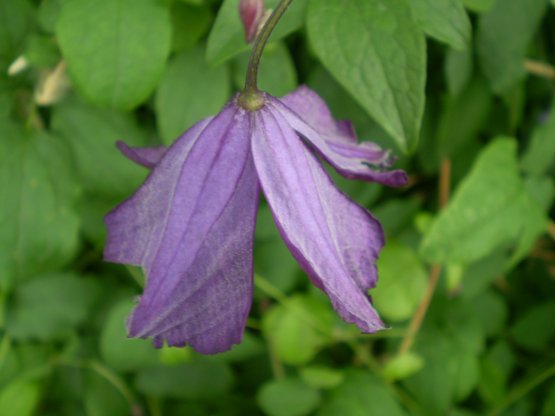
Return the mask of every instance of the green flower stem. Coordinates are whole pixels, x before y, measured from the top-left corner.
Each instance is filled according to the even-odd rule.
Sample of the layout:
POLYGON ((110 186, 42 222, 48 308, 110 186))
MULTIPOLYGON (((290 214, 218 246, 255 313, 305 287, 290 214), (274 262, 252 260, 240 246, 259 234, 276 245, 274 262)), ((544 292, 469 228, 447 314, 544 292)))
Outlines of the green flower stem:
POLYGON ((262 54, 265 46, 274 29, 286 10, 293 0, 282 0, 272 13, 256 38, 248 65, 245 83, 245 87, 239 98, 239 104, 244 108, 248 110, 254 111, 260 108, 264 103, 259 93, 257 85, 258 71, 262 54))
POLYGON ((245 85, 245 91, 250 91, 254 92, 257 91, 257 78, 260 61, 264 48, 271 34, 286 10, 293 0, 282 0, 270 16, 257 37, 251 54, 248 66, 245 85))
POLYGON ((552 362, 546 369, 528 380, 521 383, 511 390, 502 402, 489 413, 489 416, 497 416, 503 413, 504 410, 514 403, 521 399, 538 386, 553 376, 555 376, 555 362, 552 362))
POLYGON ((109 383, 125 398, 129 405, 131 416, 143 416, 144 413, 135 396, 131 390, 120 376, 111 369, 99 362, 94 360, 78 360, 59 357, 60 358, 55 359, 52 364, 56 365, 73 367, 90 370, 95 372, 109 383))
MULTIPOLYGON (((267 342, 270 364, 274 378, 278 380, 285 378, 285 370, 283 364, 280 360, 276 351, 276 348, 272 339, 268 337, 266 340, 267 342)), ((287 304, 287 296, 277 288, 260 276, 256 274, 255 279, 255 286, 272 298, 276 300, 281 304, 287 304)), ((269 305, 264 306, 262 302, 261 309, 269 307, 269 305)))

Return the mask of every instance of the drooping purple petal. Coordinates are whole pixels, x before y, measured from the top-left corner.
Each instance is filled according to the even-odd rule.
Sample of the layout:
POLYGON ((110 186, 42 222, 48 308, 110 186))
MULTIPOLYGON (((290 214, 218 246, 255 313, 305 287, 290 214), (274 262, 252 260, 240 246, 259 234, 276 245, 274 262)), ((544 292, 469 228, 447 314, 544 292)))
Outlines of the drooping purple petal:
POLYGON ((346 120, 337 121, 333 117, 325 101, 312 90, 304 85, 302 85, 294 91, 278 99, 294 112, 301 116, 304 121, 318 131, 323 132, 330 135, 334 141, 342 141, 349 144, 357 144, 358 140, 354 129, 351 122, 346 120))
POLYGON ((252 143, 253 157, 261 185, 281 234, 292 253, 314 283, 328 295, 334 307, 345 321, 357 324, 363 332, 374 332, 384 327, 373 307, 366 292, 375 285, 376 279, 375 261, 383 244, 383 233, 380 225, 369 212, 355 204, 337 189, 315 156, 298 137, 280 112, 266 106, 253 116, 255 121, 252 143))
POLYGON ((383 150, 376 144, 369 142, 358 143, 353 129, 350 123, 345 121, 335 121, 324 101, 313 91, 307 87, 303 86, 281 99, 268 98, 268 106, 281 112, 293 129, 307 140, 327 162, 331 164, 339 173, 348 178, 372 181, 391 186, 404 186, 408 180, 406 174, 403 170, 384 171, 394 160, 389 151, 383 150))
POLYGON ((119 141, 115 144, 122 154, 132 161, 138 164, 148 168, 153 168, 162 158, 167 150, 167 147, 163 146, 151 147, 130 147, 124 141, 119 141))
POLYGON ((131 198, 123 202, 105 217, 108 233, 104 251, 104 259, 115 263, 129 264, 143 266, 150 264, 156 253, 156 245, 163 236, 166 219, 171 209, 172 200, 169 190, 176 188, 179 178, 181 166, 187 158, 190 151, 208 124, 208 119, 196 124, 186 132, 171 146, 155 171, 151 172, 144 185, 139 188, 131 198))
POLYGON ((249 141, 250 121, 243 111, 230 104, 213 121, 197 124, 171 147, 136 194, 113 211, 107 216, 108 240, 105 256, 108 260, 141 265, 146 271, 147 281, 144 293, 128 322, 129 334, 134 337, 153 337, 156 346, 161 346, 165 339, 169 345, 181 346, 188 343, 201 353, 214 353, 228 350, 232 344, 240 342, 252 300, 252 245, 258 197, 258 182, 251 156, 249 141))

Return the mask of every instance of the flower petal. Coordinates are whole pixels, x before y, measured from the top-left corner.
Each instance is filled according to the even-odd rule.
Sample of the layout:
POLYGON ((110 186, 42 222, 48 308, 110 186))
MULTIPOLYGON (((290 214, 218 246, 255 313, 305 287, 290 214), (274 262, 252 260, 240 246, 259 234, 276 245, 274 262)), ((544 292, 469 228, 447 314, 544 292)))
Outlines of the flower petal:
POLYGON ((311 143, 322 157, 336 169, 339 173, 348 178, 378 182, 390 186, 404 186, 408 180, 406 174, 403 170, 383 171, 393 163, 394 159, 388 150, 383 150, 376 144, 369 142, 358 143, 352 126, 346 121, 335 121, 324 101, 313 91, 304 86, 281 99, 268 98, 268 106, 282 113, 291 127, 311 143))
POLYGON ((130 199, 125 201, 109 213, 105 218, 108 234, 104 250, 104 259, 111 262, 143 266, 150 263, 156 251, 153 245, 161 239, 164 231, 164 223, 171 209, 172 200, 171 196, 179 178, 181 167, 196 142, 207 126, 209 121, 203 121, 196 124, 190 129, 167 150, 166 157, 162 159, 157 169, 152 172, 143 184, 130 199))
POLYGON ((117 141, 116 145, 123 155, 132 161, 138 164, 148 168, 153 168, 162 158, 167 150, 167 147, 163 146, 151 147, 129 147, 126 143, 122 141, 117 141))
POLYGON ((364 332, 374 332, 384 327, 371 304, 366 292, 375 285, 376 279, 375 261, 383 244, 383 233, 380 225, 369 212, 355 204, 338 190, 315 156, 302 142, 280 113, 266 106, 256 116, 252 143, 253 157, 261 185, 281 234, 292 253, 315 284, 329 296, 335 308, 346 322, 356 323, 364 332))
POLYGON ((357 144, 357 137, 351 122, 346 120, 336 121, 333 117, 327 105, 323 99, 317 95, 317 93, 303 84, 294 91, 280 98, 278 100, 301 117, 304 121, 318 131, 329 134, 335 141, 343 141, 347 143, 357 144))
POLYGON ((143 295, 128 322, 130 337, 154 337, 155 346, 161 346, 165 339, 169 345, 179 346, 189 344, 201 353, 214 353, 228 350, 232 344, 240 342, 252 300, 252 245, 258 199, 258 180, 255 172, 249 145, 250 120, 244 112, 230 105, 210 122, 196 125, 171 147, 136 194, 107 216, 109 234, 106 257, 112 261, 138 264, 143 266, 147 274, 147 284, 143 295), (137 246, 134 250, 130 248, 134 241, 137 246))

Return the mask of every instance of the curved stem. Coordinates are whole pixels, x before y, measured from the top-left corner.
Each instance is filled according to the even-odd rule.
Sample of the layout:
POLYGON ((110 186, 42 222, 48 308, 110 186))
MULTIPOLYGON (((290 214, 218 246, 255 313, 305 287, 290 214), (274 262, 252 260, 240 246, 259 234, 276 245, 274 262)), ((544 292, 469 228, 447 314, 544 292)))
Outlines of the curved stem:
POLYGON ((545 370, 520 384, 513 389, 500 404, 489 413, 490 416, 497 416, 499 415, 512 404, 519 400, 545 381, 555 375, 555 363, 551 363, 545 370))
POLYGON ((263 50, 270 36, 278 22, 286 10, 293 0, 281 0, 281 1, 266 22, 256 39, 250 58, 247 70, 244 92, 253 93, 257 91, 257 82, 258 70, 263 50))
MULTIPOLYGON (((399 349, 398 355, 402 355, 408 352, 412 346, 424 320, 429 306, 431 302, 441 274, 441 267, 438 263, 431 266, 429 281, 425 293, 410 323, 407 331, 399 349)), ((441 161, 439 184, 439 203, 440 209, 445 207, 449 200, 450 194, 451 172, 451 160, 446 158, 441 161)))
POLYGON ((53 364, 56 365, 67 366, 91 370, 95 372, 109 383, 125 398, 129 405, 131 416, 143 416, 144 414, 141 407, 138 403, 134 394, 121 377, 115 372, 98 361, 92 360, 76 360, 59 357, 54 359, 53 364))

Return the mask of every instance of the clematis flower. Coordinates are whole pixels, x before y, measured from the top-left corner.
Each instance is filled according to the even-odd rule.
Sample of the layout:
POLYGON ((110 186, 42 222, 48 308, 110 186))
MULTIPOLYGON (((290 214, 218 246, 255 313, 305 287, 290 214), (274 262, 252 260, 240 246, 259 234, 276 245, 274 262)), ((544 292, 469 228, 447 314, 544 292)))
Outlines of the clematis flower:
POLYGON ((239 105, 237 96, 215 116, 198 122, 168 148, 131 148, 121 143, 120 148, 128 158, 152 170, 145 182, 132 196, 107 215, 108 237, 104 255, 107 261, 141 266, 148 276, 144 293, 127 322, 130 337, 152 337, 155 347, 188 345, 202 353, 215 353, 227 350, 241 341, 252 300, 253 282, 253 241, 260 190, 264 193, 279 231, 289 249, 314 284, 327 294, 334 308, 345 321, 356 324, 362 332, 371 333, 384 327, 370 300, 367 292, 376 285, 377 275, 375 263, 384 241, 382 228, 370 212, 359 206, 337 189, 321 163, 322 158, 345 177, 398 186, 406 184, 406 174, 401 170, 385 171, 392 161, 390 154, 371 142, 358 143, 350 122, 334 120, 324 101, 305 86, 280 99, 262 93, 260 108, 250 111, 239 105))

